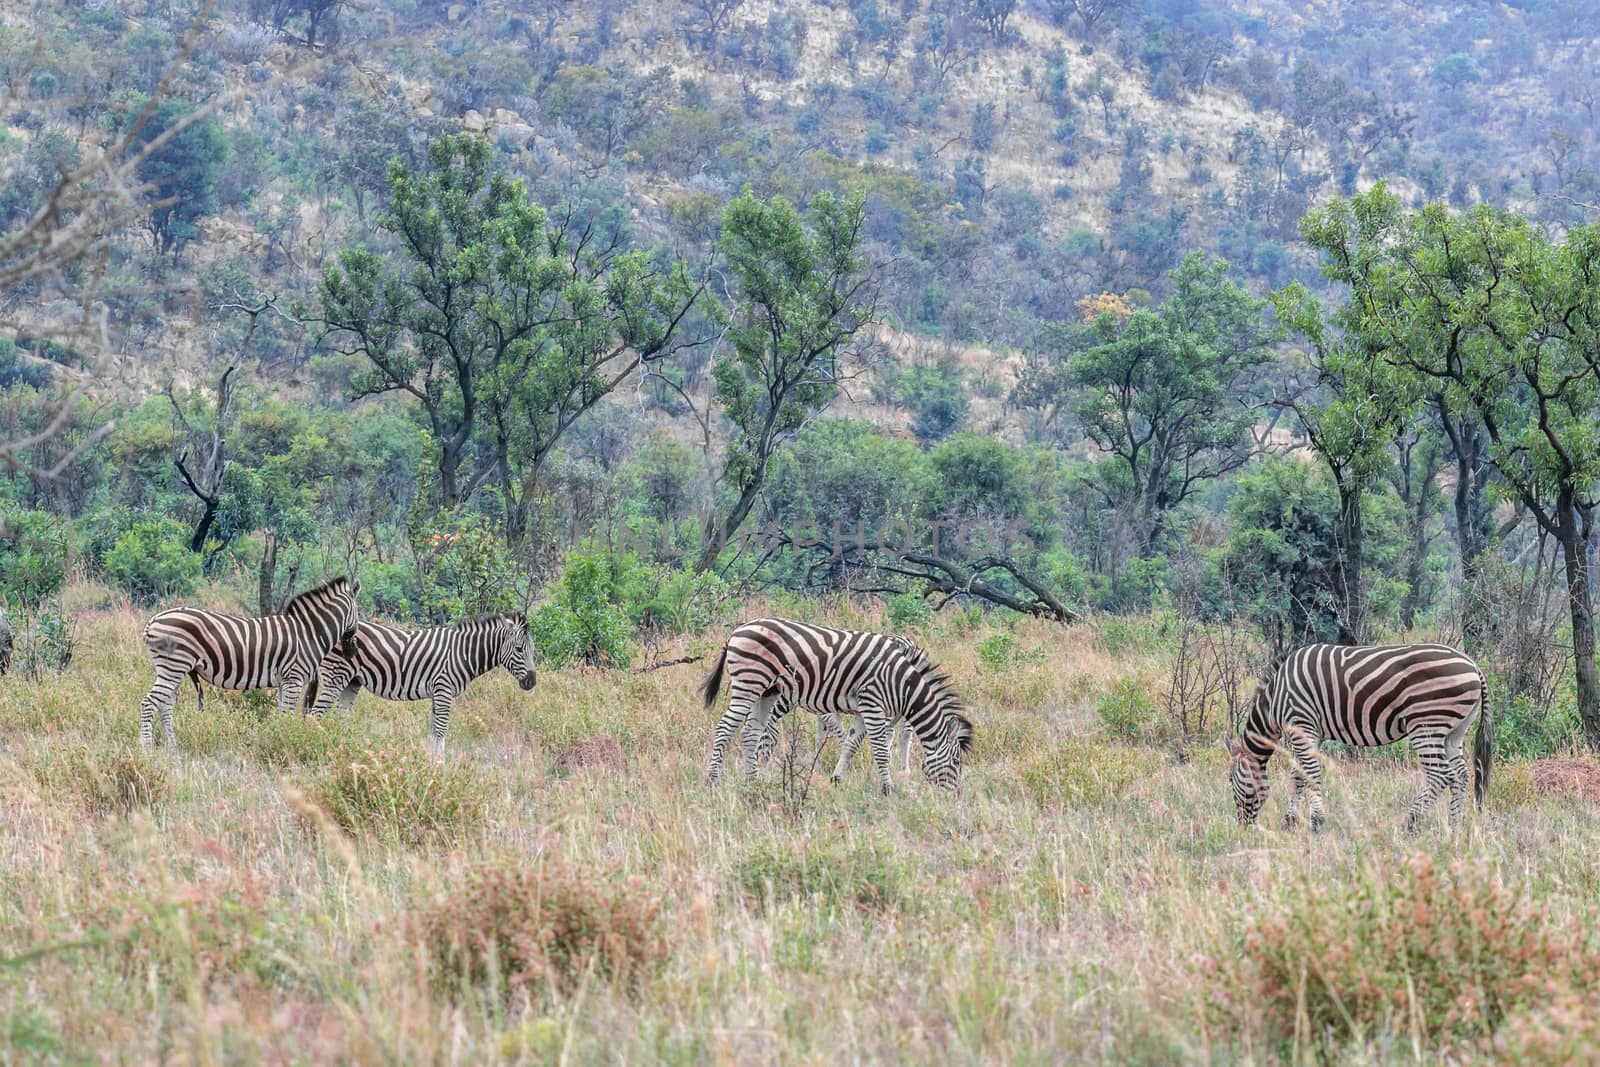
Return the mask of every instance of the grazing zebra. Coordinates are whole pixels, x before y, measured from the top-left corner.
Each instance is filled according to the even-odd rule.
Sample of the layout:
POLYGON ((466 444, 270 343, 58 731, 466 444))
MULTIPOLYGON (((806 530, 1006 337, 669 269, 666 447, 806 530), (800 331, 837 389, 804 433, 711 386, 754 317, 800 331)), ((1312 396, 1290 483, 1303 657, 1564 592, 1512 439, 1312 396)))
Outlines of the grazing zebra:
POLYGON ((1309 792, 1310 824, 1315 832, 1324 822, 1319 745, 1328 739, 1354 746, 1379 746, 1409 738, 1425 772, 1425 786, 1409 807, 1406 828, 1414 831, 1438 794, 1448 787, 1451 795, 1449 818, 1452 829, 1458 824, 1468 776, 1463 750, 1465 735, 1476 712, 1479 719, 1474 741, 1475 800, 1480 808, 1487 793, 1492 764, 1493 728, 1485 679, 1472 659, 1447 646, 1428 644, 1393 646, 1341 646, 1318 644, 1295 650, 1283 661, 1273 678, 1259 686, 1243 735, 1232 747, 1231 784, 1240 824, 1252 824, 1267 794, 1266 764, 1275 750, 1283 747, 1292 759, 1295 791, 1288 803, 1284 825, 1295 826, 1301 794, 1309 792))
POLYGON ((734 734, 743 726, 746 777, 753 777, 762 751, 776 735, 768 728, 776 708, 807 707, 821 714, 851 714, 855 718, 831 777, 837 782, 862 739, 869 739, 883 793, 889 792, 889 742, 893 722, 903 716, 922 744, 924 774, 936 785, 953 790, 957 786, 963 757, 972 742, 973 729, 947 679, 909 642, 887 635, 829 628, 776 619, 761 619, 741 625, 727 638, 716 665, 701 687, 708 710, 715 704, 725 668, 729 676, 729 707, 716 726, 708 782, 714 785, 720 778, 724 756, 734 734))
POLYGON ((142 636, 156 668, 156 680, 141 704, 140 744, 148 748, 154 744, 154 720, 159 711, 165 745, 176 748, 172 709, 184 677, 192 679, 198 692, 202 680, 226 689, 242 690, 277 687, 279 712, 294 711, 323 656, 337 644, 353 654, 357 644, 358 612, 356 602, 359 582, 341 576, 293 598, 280 613, 255 618, 194 608, 175 608, 158 613, 146 625, 142 636))
POLYGON ((320 698, 313 693, 313 715, 325 715, 337 698, 342 711, 349 710, 361 686, 386 699, 400 701, 431 700, 430 739, 436 749, 442 749, 453 704, 472 681, 498 666, 505 668, 527 692, 538 682, 527 618, 513 614, 505 614, 463 621, 450 626, 410 630, 360 621, 357 647, 353 657, 335 648, 323 658, 316 687, 321 687, 320 698))

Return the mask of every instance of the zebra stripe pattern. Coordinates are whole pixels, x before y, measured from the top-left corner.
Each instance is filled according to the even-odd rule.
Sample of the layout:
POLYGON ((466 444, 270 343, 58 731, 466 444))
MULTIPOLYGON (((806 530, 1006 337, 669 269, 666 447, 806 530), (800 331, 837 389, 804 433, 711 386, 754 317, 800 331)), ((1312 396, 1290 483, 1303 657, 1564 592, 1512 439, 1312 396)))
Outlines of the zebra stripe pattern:
POLYGON ((1476 713, 1479 722, 1474 741, 1474 796, 1480 809, 1487 794, 1493 754, 1493 729, 1485 678, 1474 660, 1448 646, 1429 644, 1393 646, 1340 646, 1323 644, 1297 649, 1285 659, 1272 679, 1258 687, 1243 735, 1231 748, 1230 780, 1240 823, 1247 826, 1257 817, 1268 790, 1266 765, 1273 752, 1283 748, 1292 760, 1295 792, 1288 802, 1284 825, 1295 826, 1302 796, 1308 796, 1312 830, 1319 830, 1324 821, 1320 744, 1329 739, 1364 748, 1409 740, 1423 768, 1426 783, 1409 808, 1406 829, 1415 830, 1441 791, 1450 790, 1450 827, 1458 826, 1468 775, 1463 749, 1466 732, 1476 713))
POLYGON ((337 699, 342 711, 349 709, 362 686, 381 698, 398 701, 431 700, 429 737, 434 747, 442 750, 453 704, 471 682, 499 665, 516 679, 524 692, 532 690, 538 682, 528 621, 519 615, 503 614, 442 627, 408 630, 362 620, 359 625, 357 646, 353 657, 335 648, 324 657, 319 669, 321 694, 313 701, 313 715, 325 715, 337 699))
POLYGON ((156 680, 141 704, 140 744, 148 748, 154 744, 154 721, 159 712, 165 745, 176 748, 172 709, 184 677, 193 679, 198 693, 201 680, 234 691, 278 687, 278 711, 295 711, 323 656, 337 644, 354 654, 357 638, 359 583, 341 576, 292 599, 281 613, 256 618, 193 608, 175 608, 156 614, 145 626, 142 637, 155 666, 156 680))
POLYGON ((855 717, 832 776, 837 783, 864 737, 869 740, 882 791, 889 793, 889 745, 893 724, 903 717, 922 744, 924 774, 938 787, 956 789, 964 756, 972 744, 973 729, 948 681, 913 644, 892 635, 836 629, 771 618, 744 623, 726 641, 714 669, 702 685, 706 708, 714 706, 725 671, 729 677, 729 707, 716 726, 708 782, 717 783, 731 739, 742 727, 746 777, 751 779, 776 737, 773 718, 799 706, 824 716, 847 714, 855 717))

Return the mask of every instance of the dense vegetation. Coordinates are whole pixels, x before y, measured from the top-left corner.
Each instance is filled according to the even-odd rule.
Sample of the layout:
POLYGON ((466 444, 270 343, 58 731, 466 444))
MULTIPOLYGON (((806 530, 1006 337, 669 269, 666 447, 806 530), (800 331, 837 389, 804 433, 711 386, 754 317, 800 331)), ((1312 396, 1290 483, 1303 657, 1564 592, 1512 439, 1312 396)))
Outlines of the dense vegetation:
POLYGON ((852 1059, 1390 1059, 1400 1053, 1558 1062, 1592 1046, 1592 818, 1555 798, 1544 758, 1600 743, 1593 589, 1600 426, 1600 56, 1581 1, 1228 5, 1200 0, 693 0, 658 4, 405 0, 102 0, 0 10, 0 668, 0 770, 14 814, 1 825, 0 1055, 121 1047, 133 1058, 260 1061, 852 1059), (1412 764, 1331 762, 1332 842, 1256 850, 1231 825, 1216 744, 1273 658, 1298 643, 1412 638, 1459 643, 1488 668, 1505 769, 1457 867, 1390 835, 1412 764), (269 719, 251 697, 178 708, 179 756, 134 750, 142 615, 179 598, 264 613, 329 573, 359 573, 365 613, 413 625, 526 610, 544 673, 529 697, 486 680, 458 708, 459 759, 426 758, 413 710, 365 701, 349 720, 269 719), (972 704, 979 737, 961 806, 918 789, 869 803, 863 779, 823 795, 798 723, 763 785, 696 794, 709 721, 690 692, 700 658, 739 615, 758 610, 915 633, 972 704), (625 766, 582 772, 585 737, 625 766))

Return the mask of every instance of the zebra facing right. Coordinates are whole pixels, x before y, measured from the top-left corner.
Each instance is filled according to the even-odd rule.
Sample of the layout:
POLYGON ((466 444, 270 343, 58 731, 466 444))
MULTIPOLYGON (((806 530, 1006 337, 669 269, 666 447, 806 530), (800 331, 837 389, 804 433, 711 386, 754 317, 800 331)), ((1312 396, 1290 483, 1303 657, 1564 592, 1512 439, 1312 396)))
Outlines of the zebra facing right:
POLYGON ((1479 719, 1474 741, 1475 800, 1480 809, 1487 794, 1493 754, 1493 727, 1485 678, 1473 659, 1444 645, 1344 646, 1317 644, 1290 652, 1273 677, 1259 686, 1241 738, 1231 746, 1230 781, 1240 825, 1253 823, 1269 789, 1265 765, 1280 747, 1292 761, 1295 790, 1288 803, 1284 825, 1295 826, 1302 795, 1308 796, 1311 829, 1320 830, 1325 817, 1321 788, 1322 766, 1317 752, 1323 741, 1334 740, 1362 748, 1409 740, 1423 768, 1426 783, 1407 811, 1406 828, 1415 831, 1441 791, 1450 791, 1450 827, 1457 827, 1469 777, 1463 750, 1466 732, 1475 716, 1479 719))
POLYGON ((472 681, 500 665, 516 679, 523 691, 531 691, 538 681, 528 620, 517 614, 502 614, 439 627, 408 630, 361 620, 358 630, 358 643, 353 656, 334 648, 323 658, 319 671, 320 696, 314 695, 312 713, 322 717, 337 699, 341 710, 348 710, 363 685, 378 697, 396 701, 430 700, 430 741, 435 750, 442 750, 453 704, 472 681))
POLYGON ((295 711, 324 654, 337 645, 354 655, 357 639, 359 582, 340 576, 291 599, 282 612, 255 618, 194 608, 175 608, 158 613, 146 624, 142 636, 155 667, 156 679, 141 705, 140 744, 153 746, 155 716, 160 715, 164 744, 176 748, 172 714, 178 690, 186 677, 194 681, 198 693, 201 680, 225 689, 242 690, 277 687, 279 712, 295 711))
POLYGON ((972 744, 973 730, 948 680, 909 642, 884 634, 844 630, 770 618, 744 623, 729 636, 710 675, 702 685, 706 708, 714 707, 725 669, 730 679, 728 709, 716 725, 708 781, 713 786, 719 780, 726 751, 742 727, 746 777, 753 778, 765 747, 770 746, 774 734, 768 728, 773 716, 791 708, 806 707, 820 714, 855 716, 832 777, 837 782, 863 738, 869 741, 882 792, 890 792, 889 745, 893 725, 902 716, 921 742, 924 775, 935 785, 952 790, 957 787, 964 757, 972 744))

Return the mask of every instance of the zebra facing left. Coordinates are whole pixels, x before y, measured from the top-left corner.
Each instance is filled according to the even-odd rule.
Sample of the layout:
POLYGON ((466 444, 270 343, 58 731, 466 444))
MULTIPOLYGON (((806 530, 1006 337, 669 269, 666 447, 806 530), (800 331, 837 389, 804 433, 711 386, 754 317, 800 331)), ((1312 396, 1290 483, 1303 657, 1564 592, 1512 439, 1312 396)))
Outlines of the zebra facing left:
POLYGON ((177 747, 172 716, 177 693, 185 677, 193 680, 198 691, 201 680, 233 691, 277 687, 279 712, 294 712, 324 655, 337 645, 354 655, 358 639, 357 581, 340 576, 293 598, 281 612, 256 618, 187 607, 166 610, 149 619, 142 636, 155 668, 156 679, 141 705, 140 742, 145 748, 154 745, 154 721, 160 715, 164 743, 171 748, 177 747))
POLYGON ((1325 818, 1321 789, 1322 767, 1317 751, 1324 740, 1335 740, 1357 747, 1381 746, 1408 739, 1422 766, 1426 782, 1407 812, 1406 829, 1415 830, 1439 794, 1450 792, 1449 823, 1458 826, 1469 774, 1463 750, 1467 730, 1476 716, 1478 722, 1473 751, 1475 800, 1480 809, 1487 794, 1493 754, 1493 728, 1486 681, 1477 664, 1465 654, 1443 645, 1343 646, 1320 644, 1299 648, 1286 657, 1272 678, 1259 685, 1241 738, 1231 746, 1230 782, 1241 826, 1253 823, 1269 790, 1265 765, 1276 750, 1283 749, 1292 761, 1294 789, 1286 810, 1285 826, 1295 826, 1302 796, 1308 796, 1312 831, 1320 830, 1325 818))
POLYGON ((430 741, 436 750, 443 748, 453 704, 471 682, 499 665, 515 678, 523 691, 531 691, 538 681, 528 620, 516 614, 501 614, 446 626, 409 630, 362 620, 358 628, 358 642, 353 656, 334 648, 323 659, 313 691, 313 715, 326 715, 337 698, 341 710, 348 710, 362 686, 377 696, 393 701, 431 700, 430 741))

